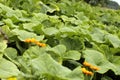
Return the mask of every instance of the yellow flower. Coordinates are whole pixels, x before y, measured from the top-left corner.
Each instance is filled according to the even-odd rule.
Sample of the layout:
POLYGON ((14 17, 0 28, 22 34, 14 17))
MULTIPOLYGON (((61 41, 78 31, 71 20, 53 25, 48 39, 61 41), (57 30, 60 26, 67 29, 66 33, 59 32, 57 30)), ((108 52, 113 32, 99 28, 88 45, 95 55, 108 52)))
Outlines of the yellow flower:
POLYGON ((45 47, 47 45, 43 43, 41 43, 37 41, 36 43, 35 41, 35 44, 41 47, 45 47))
POLYGON ((47 44, 41 43, 41 47, 45 47, 46 45, 47 44))
POLYGON ((10 77, 6 80, 17 80, 17 78, 15 77, 10 77))
POLYGON ((83 61, 83 65, 89 67, 92 65, 90 64, 89 63, 85 61, 84 63, 83 61))
POLYGON ((40 42, 38 41, 35 42, 36 45, 40 45, 40 42))
POLYGON ((93 74, 94 73, 85 69, 87 68, 81 68, 82 72, 87 75, 91 75, 92 77, 93 74))
POLYGON ((87 75, 91 75, 92 77, 93 73, 93 72, 87 70, 86 73, 87 75))
POLYGON ((31 41, 31 39, 27 38, 29 39, 24 40, 24 42, 30 43, 31 41))
POLYGON ((33 42, 33 43, 37 41, 36 39, 32 38, 31 37, 31 42, 33 42))
POLYGON ((47 45, 43 43, 41 43, 35 39, 33 38, 29 38, 25 40, 24 41, 24 42, 31 43, 33 43, 41 47, 45 47, 47 45))
POLYGON ((97 67, 92 65, 89 63, 85 61, 84 63, 83 61, 83 65, 90 68, 90 69, 95 70, 99 70, 101 69, 97 67))
POLYGON ((32 38, 29 38, 24 41, 25 42, 29 43, 32 42, 32 43, 36 42, 36 39, 32 38))
POLYGON ((97 70, 96 71, 101 69, 95 66, 91 66, 89 67, 93 70, 97 70))
POLYGON ((81 68, 82 72, 85 73, 86 71, 86 69, 85 68, 81 68))

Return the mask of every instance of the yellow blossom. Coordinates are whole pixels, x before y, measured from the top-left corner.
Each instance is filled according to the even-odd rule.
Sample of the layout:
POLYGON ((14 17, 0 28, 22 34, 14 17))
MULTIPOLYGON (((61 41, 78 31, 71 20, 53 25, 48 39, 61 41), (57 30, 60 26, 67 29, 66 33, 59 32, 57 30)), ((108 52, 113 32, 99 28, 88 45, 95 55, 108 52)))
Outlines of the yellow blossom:
POLYGON ((90 68, 90 69, 95 70, 99 70, 101 69, 97 67, 92 65, 89 63, 85 61, 84 63, 83 61, 83 65, 90 68))
POLYGON ((37 41, 36 39, 32 38, 31 37, 31 42, 33 42, 33 43, 37 41))
POLYGON ((31 43, 33 43, 41 47, 45 47, 47 45, 43 43, 41 43, 35 39, 33 38, 27 38, 29 39, 25 39, 24 42, 31 43))
POLYGON ((15 77, 11 77, 7 78, 7 80, 17 80, 17 78, 15 77))
POLYGON ((43 43, 42 42, 40 46, 43 47, 45 47, 47 45, 43 43))
POLYGON ((85 69, 87 68, 81 68, 82 72, 87 75, 91 75, 92 77, 93 74, 94 73, 85 69))
POLYGON ((30 43, 31 41, 31 39, 27 38, 29 39, 24 40, 24 42, 30 43))
POLYGON ((90 64, 89 63, 85 61, 84 63, 83 61, 83 65, 89 67, 92 65, 90 64))
POLYGON ((91 66, 89 67, 93 70, 97 70, 96 71, 101 69, 95 66, 91 66))

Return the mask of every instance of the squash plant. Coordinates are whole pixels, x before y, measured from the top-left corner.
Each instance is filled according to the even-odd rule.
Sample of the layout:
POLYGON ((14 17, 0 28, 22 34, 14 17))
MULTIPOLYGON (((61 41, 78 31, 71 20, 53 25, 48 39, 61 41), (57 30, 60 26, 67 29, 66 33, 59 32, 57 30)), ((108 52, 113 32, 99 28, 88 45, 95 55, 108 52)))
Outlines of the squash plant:
POLYGON ((116 80, 120 78, 120 39, 119 21, 120 17, 120 11, 97 7, 92 7, 82 1, 76 0, 21 0, 15 1, 17 0, 1 0, 0 5, 0 30, 1 34, 0 35, 0 79, 3 80, 109 80, 116 80))

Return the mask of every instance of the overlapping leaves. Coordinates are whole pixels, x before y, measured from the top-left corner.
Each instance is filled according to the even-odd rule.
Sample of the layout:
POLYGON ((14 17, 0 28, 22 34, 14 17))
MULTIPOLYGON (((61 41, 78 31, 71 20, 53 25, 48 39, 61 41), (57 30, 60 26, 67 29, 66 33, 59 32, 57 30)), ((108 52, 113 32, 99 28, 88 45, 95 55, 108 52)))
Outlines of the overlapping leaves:
MULTIPOLYGON (((120 56, 119 52, 120 44, 120 31, 118 26, 119 22, 119 11, 114 11, 96 7, 92 7, 88 5, 81 1, 75 0, 66 0, 62 1, 50 0, 40 0, 44 2, 40 2, 37 0, 20 0, 17 2, 14 0, 8 2, 4 5, 0 2, 0 24, 1 28, 0 45, 0 77, 1 79, 10 77, 15 76, 21 79, 28 80, 28 79, 33 80, 41 80, 45 79, 50 80, 82 80, 86 79, 81 70, 81 67, 83 67, 82 62, 78 62, 84 59, 88 62, 95 66, 99 67, 101 69, 96 73, 103 74, 107 72, 107 71, 112 70, 116 75, 120 75, 120 56), (25 43, 24 40, 30 38, 34 38, 39 41, 46 43, 47 47, 39 47, 31 43, 25 43), (9 39, 6 39, 6 35, 7 37, 9 39), (68 61, 65 65, 64 63, 68 61), (6 6, 12 7, 10 8, 6 6), (72 61, 70 65, 70 61, 72 61)), ((108 79, 110 78, 105 76, 101 79, 108 79)))

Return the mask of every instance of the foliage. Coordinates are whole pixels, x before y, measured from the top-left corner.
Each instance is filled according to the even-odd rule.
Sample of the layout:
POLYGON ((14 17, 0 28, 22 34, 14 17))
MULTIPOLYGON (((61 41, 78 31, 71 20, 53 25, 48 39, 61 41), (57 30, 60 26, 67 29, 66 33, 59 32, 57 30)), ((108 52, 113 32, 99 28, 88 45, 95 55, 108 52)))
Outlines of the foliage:
POLYGON ((1 80, 15 79, 20 80, 105 80, 107 79, 112 80, 117 80, 116 76, 119 80, 120 76, 120 37, 120 31, 119 26, 120 22, 120 11, 97 7, 92 7, 82 1, 76 0, 40 0, 42 1, 36 0, 1 0, 0 7, 0 33, 1 31, 0 40, 0 76, 1 80), (86 67, 85 62, 88 62, 86 67), (112 73, 113 77, 110 76, 112 73), (111 74, 109 73, 111 70, 111 74))

